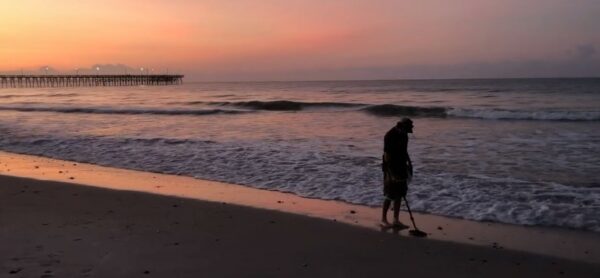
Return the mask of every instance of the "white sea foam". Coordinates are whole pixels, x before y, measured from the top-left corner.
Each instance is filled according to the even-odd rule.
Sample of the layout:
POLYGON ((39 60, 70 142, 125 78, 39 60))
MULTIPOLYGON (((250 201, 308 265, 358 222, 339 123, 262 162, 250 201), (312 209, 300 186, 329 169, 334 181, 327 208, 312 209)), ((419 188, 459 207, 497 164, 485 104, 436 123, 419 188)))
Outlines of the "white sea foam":
POLYGON ((600 120, 600 111, 552 111, 536 110, 532 111, 497 109, 474 109, 452 108, 446 111, 448 116, 468 118, 490 119, 501 120, 534 120, 557 121, 596 121, 600 120))
MULTIPOLYGON (((47 137, 43 138, 3 138, 0 142, 0 148, 11 151, 110 166, 182 175, 241 184, 264 189, 291 192, 302 196, 325 199, 333 199, 378 207, 382 201, 380 184, 382 179, 379 157, 349 155, 331 151, 325 151, 282 142, 266 144, 244 142, 236 143, 222 143, 211 141, 156 138, 110 138, 92 137, 68 138, 47 137)), ((409 199, 414 210, 481 221, 493 221, 526 225, 560 226, 600 232, 600 187, 574 187, 553 183, 532 182, 508 177, 502 178, 479 175, 459 175, 432 171, 421 167, 416 169, 416 176, 409 192, 409 199)))
POLYGON ((440 173, 436 175, 423 176, 420 181, 413 185, 411 195, 415 201, 415 208, 439 214, 481 221, 490 221, 528 225, 558 226, 589 230, 600 231, 600 220, 598 210, 600 206, 600 188, 580 187, 574 187, 553 183, 530 182, 511 178, 498 178, 482 176, 459 176, 440 173))

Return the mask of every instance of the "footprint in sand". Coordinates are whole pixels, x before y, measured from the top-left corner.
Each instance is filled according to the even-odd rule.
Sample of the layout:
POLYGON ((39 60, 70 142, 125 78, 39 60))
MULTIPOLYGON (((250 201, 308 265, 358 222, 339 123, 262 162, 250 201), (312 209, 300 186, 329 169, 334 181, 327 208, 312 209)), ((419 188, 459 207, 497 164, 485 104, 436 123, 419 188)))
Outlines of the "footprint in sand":
POLYGON ((12 270, 11 271, 10 269, 9 274, 14 274, 18 273, 22 270, 24 269, 20 268, 17 268, 12 270))

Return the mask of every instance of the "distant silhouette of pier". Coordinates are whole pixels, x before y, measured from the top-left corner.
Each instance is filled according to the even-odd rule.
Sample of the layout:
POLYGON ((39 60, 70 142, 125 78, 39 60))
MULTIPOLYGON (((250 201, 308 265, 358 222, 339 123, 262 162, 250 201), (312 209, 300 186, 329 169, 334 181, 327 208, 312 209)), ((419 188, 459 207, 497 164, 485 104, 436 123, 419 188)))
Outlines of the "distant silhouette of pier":
POLYGON ((126 74, 124 75, 0 75, 0 88, 25 88, 48 87, 85 87, 108 86, 135 86, 144 85, 148 86, 177 85, 182 84, 184 75, 172 75, 167 74, 159 75, 130 75, 126 74))

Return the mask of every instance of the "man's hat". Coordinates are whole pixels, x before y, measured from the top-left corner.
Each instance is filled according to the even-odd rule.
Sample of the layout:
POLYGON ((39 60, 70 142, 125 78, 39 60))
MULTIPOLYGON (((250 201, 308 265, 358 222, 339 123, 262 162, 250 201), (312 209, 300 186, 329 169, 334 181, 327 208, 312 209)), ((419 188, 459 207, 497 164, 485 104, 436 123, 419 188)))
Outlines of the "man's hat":
POLYGON ((397 126, 402 127, 412 126, 413 125, 413 121, 409 118, 405 118, 407 117, 403 118, 397 123, 397 126))

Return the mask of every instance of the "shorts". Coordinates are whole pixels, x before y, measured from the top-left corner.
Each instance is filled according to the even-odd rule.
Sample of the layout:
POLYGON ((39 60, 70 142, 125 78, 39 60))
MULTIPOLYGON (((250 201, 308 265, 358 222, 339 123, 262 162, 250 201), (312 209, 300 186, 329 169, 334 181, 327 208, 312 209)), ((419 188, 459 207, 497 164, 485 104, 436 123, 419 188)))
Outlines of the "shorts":
POLYGON ((391 176, 394 176, 387 173, 384 173, 384 187, 383 191, 385 198, 393 201, 397 201, 406 196, 408 187, 406 179, 396 179, 391 176))
POLYGON ((391 159, 390 155, 384 154, 383 159, 382 168, 384 175, 384 197, 387 199, 396 201, 406 196, 408 184, 412 178, 409 170, 404 160, 397 160, 391 159))

